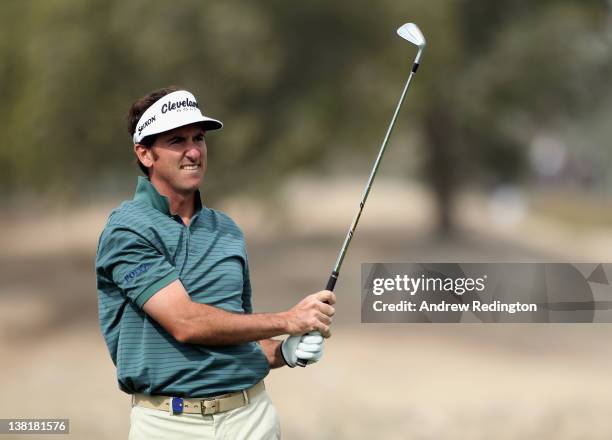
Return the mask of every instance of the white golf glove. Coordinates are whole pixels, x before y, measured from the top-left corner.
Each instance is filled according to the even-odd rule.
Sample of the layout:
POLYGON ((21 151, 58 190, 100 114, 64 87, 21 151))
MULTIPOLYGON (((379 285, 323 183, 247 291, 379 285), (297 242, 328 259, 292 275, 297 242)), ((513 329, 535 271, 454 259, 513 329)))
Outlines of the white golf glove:
POLYGON ((314 334, 308 333, 303 335, 291 336, 284 340, 281 345, 281 352, 284 360, 287 365, 292 368, 296 366, 298 359, 304 359, 308 360, 308 364, 315 363, 322 357, 323 351, 323 338, 319 333, 314 334))

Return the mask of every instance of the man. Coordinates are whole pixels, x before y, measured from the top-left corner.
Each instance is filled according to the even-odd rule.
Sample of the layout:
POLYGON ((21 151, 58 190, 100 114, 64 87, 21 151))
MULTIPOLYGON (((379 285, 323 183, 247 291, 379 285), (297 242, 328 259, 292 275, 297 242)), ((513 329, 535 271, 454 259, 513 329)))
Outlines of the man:
POLYGON ((125 202, 111 214, 99 240, 96 262, 100 325, 117 372, 120 390, 133 395, 130 439, 272 439, 281 437, 276 412, 264 389, 262 380, 272 367, 295 366, 299 357, 315 363, 322 355, 323 337, 329 337, 336 296, 328 290, 307 296, 290 310, 281 313, 253 314, 247 255, 242 232, 227 215, 202 205, 199 190, 207 165, 205 132, 222 128, 221 122, 203 115, 194 96, 185 90, 166 88, 151 93, 134 103, 127 117, 138 163, 146 176, 139 179, 134 199, 125 202), (282 342, 270 338, 284 334, 291 335, 282 342))

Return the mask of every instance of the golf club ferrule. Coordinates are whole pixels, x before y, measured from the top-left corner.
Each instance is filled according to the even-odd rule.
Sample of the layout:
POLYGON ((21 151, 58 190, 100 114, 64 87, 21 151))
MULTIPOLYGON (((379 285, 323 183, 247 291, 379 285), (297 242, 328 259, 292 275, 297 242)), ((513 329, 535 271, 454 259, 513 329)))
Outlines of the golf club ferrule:
POLYGON ((422 56, 423 48, 419 49, 415 58, 414 63, 415 64, 420 64, 420 60, 422 56))

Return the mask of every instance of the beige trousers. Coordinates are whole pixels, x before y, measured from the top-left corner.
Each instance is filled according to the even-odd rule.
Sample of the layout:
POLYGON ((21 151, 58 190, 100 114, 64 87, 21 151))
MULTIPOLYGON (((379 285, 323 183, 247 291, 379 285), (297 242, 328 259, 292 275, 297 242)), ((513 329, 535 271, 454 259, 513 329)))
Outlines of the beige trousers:
POLYGON ((210 415, 191 414, 171 415, 165 411, 134 406, 131 413, 131 426, 128 440, 222 440, 276 440, 280 439, 280 424, 276 410, 265 390, 252 399, 248 405, 226 412, 210 415))

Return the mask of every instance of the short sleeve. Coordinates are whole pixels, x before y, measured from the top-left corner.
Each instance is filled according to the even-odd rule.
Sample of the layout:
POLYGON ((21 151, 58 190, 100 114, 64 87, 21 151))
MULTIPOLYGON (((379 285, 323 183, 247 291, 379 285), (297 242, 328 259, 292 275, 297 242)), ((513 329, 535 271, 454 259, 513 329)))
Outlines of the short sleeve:
POLYGON ((96 259, 96 271, 98 278, 105 278, 116 285, 122 293, 140 308, 157 292, 179 278, 178 273, 175 268, 159 250, 145 238, 136 232, 128 228, 118 227, 112 227, 104 230, 99 241, 96 259))

